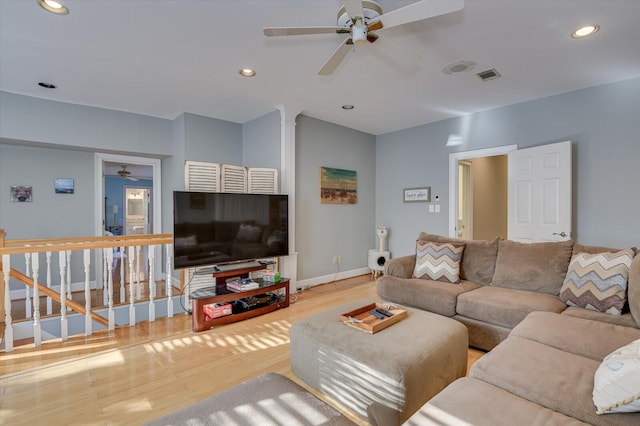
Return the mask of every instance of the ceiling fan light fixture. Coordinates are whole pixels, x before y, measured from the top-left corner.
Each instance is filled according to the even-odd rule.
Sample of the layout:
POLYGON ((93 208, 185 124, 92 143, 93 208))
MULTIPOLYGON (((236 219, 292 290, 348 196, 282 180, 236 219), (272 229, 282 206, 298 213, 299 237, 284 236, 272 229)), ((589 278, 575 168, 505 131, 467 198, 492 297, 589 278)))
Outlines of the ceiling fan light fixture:
POLYGON ((256 71, 250 68, 242 68, 239 70, 239 74, 245 77, 253 77, 256 75, 256 71))
POLYGON ((40 7, 49 12, 59 15, 66 15, 69 13, 69 9, 61 3, 57 1, 53 0, 37 0, 40 7))
POLYGON ((579 28, 574 31, 571 36, 576 39, 583 38, 594 34, 599 30, 599 26, 597 25, 587 25, 579 28))
POLYGON ((352 28, 352 40, 354 44, 359 45, 364 43, 367 39, 367 26, 363 24, 361 19, 360 18, 352 28))

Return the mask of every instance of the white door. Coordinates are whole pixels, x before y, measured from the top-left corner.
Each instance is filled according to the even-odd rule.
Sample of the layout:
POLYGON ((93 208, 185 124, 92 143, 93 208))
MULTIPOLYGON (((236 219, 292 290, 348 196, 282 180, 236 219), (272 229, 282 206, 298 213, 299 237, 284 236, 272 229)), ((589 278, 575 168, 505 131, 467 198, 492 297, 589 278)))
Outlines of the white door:
POLYGON ((571 239, 572 221, 572 190, 571 141, 558 143, 514 151, 508 154, 508 239, 523 242, 561 241, 571 239))

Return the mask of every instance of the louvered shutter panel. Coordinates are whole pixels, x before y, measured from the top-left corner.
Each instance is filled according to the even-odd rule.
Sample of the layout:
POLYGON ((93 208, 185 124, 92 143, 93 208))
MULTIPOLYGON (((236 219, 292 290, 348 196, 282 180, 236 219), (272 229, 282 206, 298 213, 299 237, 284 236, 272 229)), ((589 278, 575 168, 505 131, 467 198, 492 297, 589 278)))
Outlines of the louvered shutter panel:
POLYGON ((222 164, 221 173, 221 182, 222 192, 243 193, 247 193, 247 169, 242 166, 237 166, 225 164, 222 164))
POLYGON ((278 170, 271 168, 248 168, 248 192, 250 193, 273 194, 278 193, 278 170))
POLYGON ((220 192, 220 164, 207 162, 185 161, 185 189, 189 191, 220 192))

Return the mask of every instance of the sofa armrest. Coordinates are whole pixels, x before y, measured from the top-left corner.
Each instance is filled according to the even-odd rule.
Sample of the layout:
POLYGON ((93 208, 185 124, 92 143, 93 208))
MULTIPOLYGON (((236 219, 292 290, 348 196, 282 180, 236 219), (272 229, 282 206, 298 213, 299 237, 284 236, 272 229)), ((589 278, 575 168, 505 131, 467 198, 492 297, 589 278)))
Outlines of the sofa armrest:
POLYGON ((640 329, 640 254, 637 254, 632 262, 629 273, 628 282, 628 302, 631 314, 640 329))
POLYGON ((410 255, 391 259, 386 263, 385 267, 384 274, 388 276, 392 276, 400 278, 411 278, 415 267, 416 255, 410 255))

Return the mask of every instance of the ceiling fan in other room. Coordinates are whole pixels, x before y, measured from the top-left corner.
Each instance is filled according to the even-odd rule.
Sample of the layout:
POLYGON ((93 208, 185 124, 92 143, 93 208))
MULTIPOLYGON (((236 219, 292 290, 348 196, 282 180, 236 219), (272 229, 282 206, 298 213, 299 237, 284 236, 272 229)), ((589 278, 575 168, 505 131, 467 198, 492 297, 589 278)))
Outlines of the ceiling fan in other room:
POLYGON ((139 179, 133 176, 132 176, 130 171, 126 170, 126 165, 122 165, 122 170, 118 170, 117 172, 119 176, 123 179, 126 179, 132 181, 138 181, 139 179))
MULTIPOLYGON (((263 30, 264 35, 269 37, 335 33, 348 35, 318 72, 319 75, 330 75, 335 71, 355 45, 361 45, 366 42, 373 43, 379 40, 379 35, 375 32, 382 30, 454 12, 460 10, 464 7, 464 0, 423 0, 392 11, 384 14, 378 2, 367 0, 342 0, 343 7, 338 10, 337 26, 321 27, 268 27, 263 30)), ((405 54, 403 60, 411 60, 411 54, 405 54)), ((396 58, 400 49, 394 48, 396 58)))

